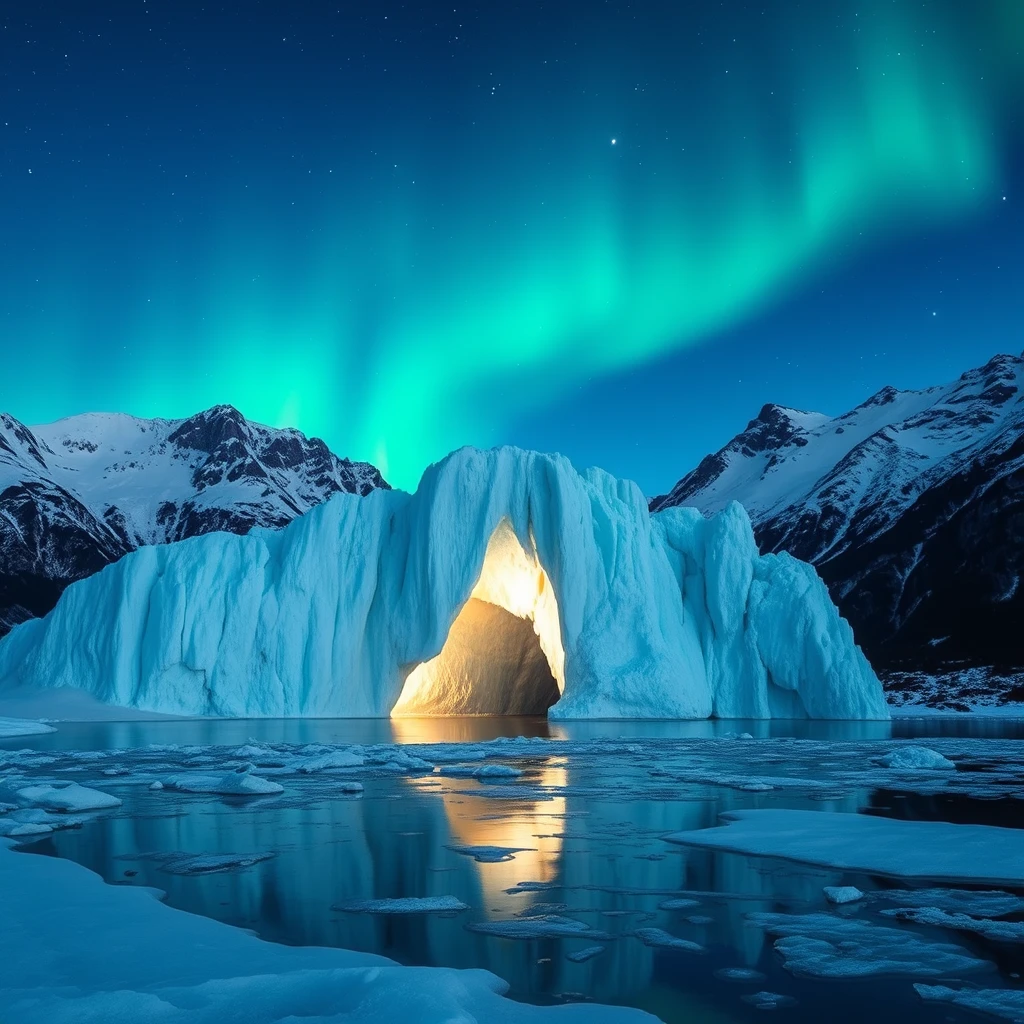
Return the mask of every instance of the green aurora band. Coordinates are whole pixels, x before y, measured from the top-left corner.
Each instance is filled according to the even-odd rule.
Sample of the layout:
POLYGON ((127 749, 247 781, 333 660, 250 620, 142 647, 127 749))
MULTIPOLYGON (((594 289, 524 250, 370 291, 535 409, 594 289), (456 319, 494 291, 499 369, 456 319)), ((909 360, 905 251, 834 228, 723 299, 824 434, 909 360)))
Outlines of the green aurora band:
MULTIPOLYGON (((899 232, 968 215, 998 198, 1013 54, 1023 35, 1019 4, 979 4, 975 33, 999 36, 1004 50, 996 71, 980 72, 969 52, 978 36, 926 6, 877 1, 824 3, 802 13, 799 25, 778 16, 744 29, 732 50, 714 61, 689 59, 687 17, 680 11, 645 29, 659 40, 655 51, 623 58, 641 46, 596 30, 587 58, 602 81, 594 97, 566 70, 539 71, 524 103, 526 72, 514 102, 500 92, 470 101, 452 117, 425 117, 430 100, 386 98, 380 125, 355 129, 351 149, 317 162, 308 192, 283 197, 280 177, 253 168, 243 191, 218 182, 198 228, 187 231, 155 219, 120 303, 114 337, 146 344, 92 387, 89 346, 72 345, 112 319, 89 291, 102 291, 75 244, 39 242, 51 268, 50 295, 18 329, 30 337, 64 339, 69 372, 29 413, 41 419, 104 401, 142 415, 184 415, 217 402, 232 402, 251 418, 317 434, 343 454, 375 461, 394 485, 413 487, 424 466, 458 445, 502 443, 505 425, 586 382, 699 342, 778 301, 814 275, 899 232), (386 156, 359 159, 371 144, 386 156)), ((92 243, 89 259, 106 268, 118 258, 92 243)))

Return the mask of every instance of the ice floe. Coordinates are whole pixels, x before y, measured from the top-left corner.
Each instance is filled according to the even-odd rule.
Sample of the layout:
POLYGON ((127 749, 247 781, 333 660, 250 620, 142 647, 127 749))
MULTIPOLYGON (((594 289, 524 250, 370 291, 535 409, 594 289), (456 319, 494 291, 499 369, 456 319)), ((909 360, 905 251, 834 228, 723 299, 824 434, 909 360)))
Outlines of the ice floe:
POLYGON ((224 774, 189 773, 173 775, 163 780, 163 787, 186 793, 248 796, 271 795, 283 792, 284 788, 280 783, 252 774, 247 768, 224 774))
POLYGON ((580 950, 566 954, 566 959, 575 963, 583 963, 592 959, 600 955, 605 952, 606 947, 602 945, 592 945, 580 950))
POLYGON ((0 717, 0 739, 16 738, 46 734, 57 731, 53 726, 35 720, 5 717, 0 717))
POLYGON ((725 824, 718 827, 672 834, 665 837, 670 842, 762 856, 773 856, 845 870, 925 879, 1024 884, 1024 830, 992 826, 951 824, 946 822, 897 820, 865 815, 819 811, 760 809, 724 813, 725 824))
POLYGON ((929 748, 917 746, 903 746, 879 758, 879 763, 888 768, 906 770, 955 770, 957 765, 936 751, 929 748))
POLYGON ((993 920, 988 918, 978 919, 962 913, 950 913, 934 907, 906 907, 881 910, 882 915, 927 926, 973 933, 990 940, 1017 943, 1024 942, 1024 921, 1009 921, 993 920))
POLYGON ((898 974, 919 977, 935 976, 952 972, 987 969, 991 965, 970 955, 968 951, 955 945, 926 941, 905 930, 873 924, 864 920, 823 913, 792 915, 769 913, 752 913, 747 915, 747 922, 777 937, 774 948, 784 957, 784 967, 795 974, 826 978, 860 977, 883 974, 898 974))
POLYGON ((697 943, 674 936, 660 928, 654 927, 645 927, 634 930, 633 935, 638 938, 647 946, 673 949, 694 953, 705 953, 705 947, 697 943))
POLYGON ((56 812, 85 812, 111 809, 121 806, 122 801, 115 796, 71 782, 63 784, 42 784, 25 787, 17 790, 15 794, 21 804, 27 806, 33 806, 56 812))
POLYGON ((914 987, 920 997, 927 1002, 944 1003, 1011 1021, 1015 1024, 1024 1020, 1024 989, 954 989, 947 986, 937 986, 915 983, 914 987))
POLYGON ((864 898, 864 893, 858 888, 851 886, 828 886, 823 888, 823 892, 827 901, 832 904, 841 905, 856 902, 864 898))
POLYGON ((468 905, 450 894, 443 896, 386 898, 378 899, 356 900, 332 905, 332 909, 349 913, 384 914, 426 914, 443 913, 450 914, 463 912, 469 909, 468 905))
POLYGON ((540 915, 535 917, 495 921, 474 922, 465 926, 469 931, 511 939, 526 940, 543 938, 582 937, 599 940, 610 940, 612 936, 592 928, 584 922, 556 915, 540 915))

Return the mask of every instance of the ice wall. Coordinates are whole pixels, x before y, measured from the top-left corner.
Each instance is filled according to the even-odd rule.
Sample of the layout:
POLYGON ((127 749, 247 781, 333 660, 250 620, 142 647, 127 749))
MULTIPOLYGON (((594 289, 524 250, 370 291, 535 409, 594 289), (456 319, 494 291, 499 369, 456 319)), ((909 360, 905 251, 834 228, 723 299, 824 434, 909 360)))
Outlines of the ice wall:
MULTIPOLYGON (((49 617, 24 623, 0 642, 0 686, 79 687, 110 703, 172 713, 244 716, 388 716, 411 672, 440 653, 453 622, 478 584, 491 538, 507 525, 528 561, 542 568, 551 596, 511 610, 530 618, 562 692, 551 717, 770 717, 883 718, 888 714, 880 685, 813 569, 786 556, 759 556, 746 515, 737 504, 707 521, 695 510, 676 508, 651 516, 639 488, 596 469, 579 475, 565 458, 506 448, 482 451, 466 447, 427 469, 416 493, 375 491, 363 498, 342 493, 279 531, 256 531, 245 537, 217 534, 140 550, 68 589, 49 617), (552 597, 561 636, 550 636, 552 597)), ((505 601, 499 581, 486 578, 488 599, 505 601)))

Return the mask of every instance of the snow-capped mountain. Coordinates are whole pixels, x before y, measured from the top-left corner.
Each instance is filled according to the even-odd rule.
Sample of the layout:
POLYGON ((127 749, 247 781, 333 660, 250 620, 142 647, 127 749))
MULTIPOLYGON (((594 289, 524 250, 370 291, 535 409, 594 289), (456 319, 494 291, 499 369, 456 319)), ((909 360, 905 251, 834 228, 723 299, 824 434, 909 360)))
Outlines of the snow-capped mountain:
POLYGON ((691 504, 710 514, 736 498, 749 511, 762 552, 785 551, 815 564, 876 667, 930 669, 955 665, 1024 668, 1024 589, 1020 585, 1024 564, 1024 358, 1002 354, 951 383, 918 391, 899 391, 888 386, 850 412, 835 418, 767 404, 741 434, 679 481, 669 494, 653 499, 652 510, 691 504))
POLYGON ((323 442, 291 429, 275 429, 252 423, 231 406, 218 406, 183 420, 141 419, 123 414, 85 414, 31 429, 7 414, 0 414, 0 636, 19 621, 48 612, 66 586, 93 573, 142 545, 168 542, 220 530, 243 534, 255 526, 281 527, 339 491, 363 494, 387 485, 373 466, 336 457, 323 442))

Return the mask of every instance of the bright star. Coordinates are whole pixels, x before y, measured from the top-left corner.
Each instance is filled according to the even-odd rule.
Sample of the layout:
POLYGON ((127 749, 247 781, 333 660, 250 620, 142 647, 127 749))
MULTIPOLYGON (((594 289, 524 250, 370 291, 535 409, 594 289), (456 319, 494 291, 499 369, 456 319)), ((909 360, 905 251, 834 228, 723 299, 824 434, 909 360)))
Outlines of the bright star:
POLYGON ((617 143, 617 139, 616 138, 612 138, 611 140, 611 144, 614 145, 617 143))

